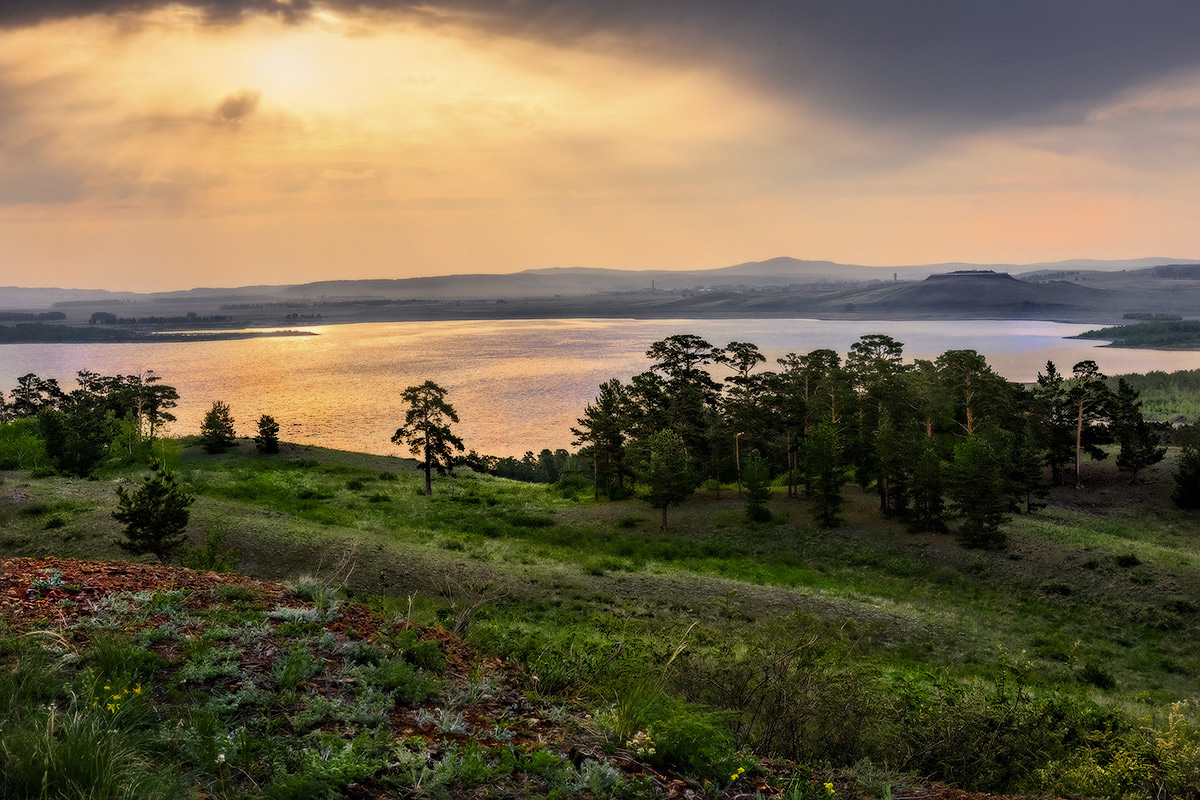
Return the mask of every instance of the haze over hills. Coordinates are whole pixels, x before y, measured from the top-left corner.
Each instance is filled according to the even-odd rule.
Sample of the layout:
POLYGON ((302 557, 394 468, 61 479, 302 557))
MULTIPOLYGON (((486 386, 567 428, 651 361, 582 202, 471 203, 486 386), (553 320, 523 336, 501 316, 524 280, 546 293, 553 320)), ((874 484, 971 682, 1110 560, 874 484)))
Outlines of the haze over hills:
MULTIPOLYGON (((635 271, 576 267, 531 270, 509 274, 476 274, 402 279, 334 280, 292 285, 206 288, 146 294, 64 289, 0 289, 0 324, 42 321, 37 314, 55 317, 54 324, 136 332, 285 327, 332 323, 431 320, 586 318, 802 317, 832 319, 1029 319, 1078 322, 1107 326, 1121 323, 1126 315, 1171 314, 1194 319, 1200 309, 1200 264, 1160 258, 1101 262, 1075 260, 1046 265, 982 265, 954 263, 888 268, 777 258, 709 270, 674 271, 656 270, 635 271)), ((84 335, 67 329, 44 334, 54 340, 84 335)))
POLYGON ((558 267, 499 274, 469 274, 393 279, 340 279, 289 285, 256 285, 224 288, 208 287, 153 293, 94 289, 0 287, 0 309, 45 308, 64 303, 192 302, 200 300, 232 303, 291 299, 346 298, 375 298, 452 301, 461 300, 486 300, 583 295, 605 292, 630 292, 654 288, 664 290, 771 287, 785 288, 867 281, 920 280, 934 274, 973 269, 987 269, 1021 275, 1070 270, 1105 272, 1192 262, 1188 259, 1148 258, 1112 261, 1077 259, 1068 261, 1025 265, 952 263, 890 267, 867 266, 781 257, 712 269, 684 270, 625 270, 585 267, 558 267))

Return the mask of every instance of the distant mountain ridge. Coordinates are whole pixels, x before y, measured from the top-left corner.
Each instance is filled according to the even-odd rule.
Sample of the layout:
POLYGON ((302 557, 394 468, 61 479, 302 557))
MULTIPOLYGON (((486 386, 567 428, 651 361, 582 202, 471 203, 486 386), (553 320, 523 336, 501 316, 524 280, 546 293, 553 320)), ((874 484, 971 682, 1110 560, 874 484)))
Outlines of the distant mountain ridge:
POLYGON ((0 287, 0 311, 74 304, 120 304, 152 300, 165 303, 206 302, 243 303, 333 298, 356 299, 399 299, 453 301, 580 296, 600 293, 743 287, 777 287, 794 288, 868 281, 921 280, 932 274, 985 269, 1014 273, 1021 277, 1034 277, 1061 271, 1095 271, 1142 270, 1158 267, 1185 267, 1197 263, 1189 259, 1151 258, 1109 261, 1079 259, 1037 264, 976 264, 961 262, 889 267, 846 264, 829 261, 780 257, 711 269, 683 270, 631 270, 585 267, 554 267, 499 274, 482 273, 393 279, 336 279, 297 284, 212 287, 145 293, 91 289, 0 287))

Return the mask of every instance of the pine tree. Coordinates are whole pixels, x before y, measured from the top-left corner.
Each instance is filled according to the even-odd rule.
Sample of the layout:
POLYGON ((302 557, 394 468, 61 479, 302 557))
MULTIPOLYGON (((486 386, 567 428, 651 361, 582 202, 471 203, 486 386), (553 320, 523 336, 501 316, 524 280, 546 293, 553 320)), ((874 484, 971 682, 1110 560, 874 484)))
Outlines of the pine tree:
POLYGON ((912 510, 909 518, 908 529, 913 532, 929 531, 942 532, 946 530, 945 517, 944 484, 945 465, 935 446, 934 440, 924 436, 922 441, 918 446, 912 479, 912 510))
POLYGON ((844 503, 841 491, 848 478, 844 465, 837 430, 829 423, 822 423, 815 428, 805 443, 805 469, 812 488, 810 496, 812 502, 811 514, 821 528, 831 528, 839 526, 843 521, 840 513, 844 503))
POLYGON ((1175 488, 1172 494, 1172 500, 1177 507, 1187 509, 1193 509, 1200 508, 1200 450, 1190 446, 1185 446, 1181 452, 1177 466, 1173 476, 1175 483, 1175 488))
POLYGON ((432 496, 432 471, 444 476, 452 471, 454 457, 452 450, 464 451, 463 440, 451 432, 450 423, 458 423, 459 419, 452 405, 445 401, 446 390, 431 380, 419 386, 411 386, 404 390, 402 397, 407 406, 404 425, 396 431, 391 440, 395 444, 407 444, 411 452, 421 458, 418 465, 425 473, 425 495, 432 496))
POLYGON ((1132 480, 1136 482, 1139 471, 1160 461, 1165 457, 1166 447, 1161 445, 1164 425, 1146 420, 1141 411, 1141 402, 1138 392, 1123 378, 1118 378, 1118 392, 1114 397, 1111 417, 1113 433, 1120 447, 1116 462, 1119 471, 1130 472, 1132 480))
POLYGON ((679 504, 695 491, 696 482, 683 438, 673 430, 667 429, 653 434, 644 445, 645 457, 642 463, 641 479, 647 488, 645 498, 653 508, 662 510, 660 530, 668 530, 667 511, 669 506, 679 504))
POLYGON ((136 555, 152 553, 164 564, 173 552, 183 543, 190 513, 189 506, 196 500, 177 483, 175 477, 156 460, 151 465, 152 472, 134 492, 128 492, 122 487, 117 488, 118 510, 112 513, 115 520, 124 524, 125 540, 116 542, 121 548, 136 555))
POLYGON ((234 422, 229 406, 223 402, 217 400, 206 414, 201 426, 201 443, 206 452, 212 454, 221 453, 233 446, 235 441, 234 422))
POLYGON ((279 454, 279 442, 278 437, 279 425, 271 416, 263 414, 258 421, 258 434, 254 440, 258 452, 265 454, 279 454))
POLYGON ((753 522, 766 522, 771 520, 772 515, 766 504, 770 497, 769 481, 770 477, 768 465, 757 450, 751 450, 745 459, 742 469, 742 480, 746 502, 745 510, 747 519, 753 522))
POLYGON ((579 454, 591 460, 593 474, 595 499, 599 499, 602 484, 607 497, 614 498, 623 495, 624 460, 626 436, 624 426, 625 409, 628 403, 625 387, 615 378, 601 384, 595 403, 586 406, 583 417, 578 418, 578 426, 570 429, 575 438, 574 444, 583 446, 579 454))
POLYGON ((1112 397, 1104 381, 1105 377, 1094 361, 1086 360, 1074 365, 1071 386, 1067 393, 1075 425, 1074 476, 1076 489, 1082 488, 1081 466, 1083 453, 1087 453, 1093 460, 1104 460, 1108 455, 1099 445, 1111 443, 1112 439, 1108 426, 1103 423, 1108 421, 1112 397))
POLYGON ((949 468, 948 493, 961 521, 957 532, 960 540, 966 547, 996 549, 1002 548, 1007 542, 1001 526, 1009 520, 1008 511, 1010 503, 1003 461, 997 452, 982 439, 972 435, 956 445, 953 460, 949 468))

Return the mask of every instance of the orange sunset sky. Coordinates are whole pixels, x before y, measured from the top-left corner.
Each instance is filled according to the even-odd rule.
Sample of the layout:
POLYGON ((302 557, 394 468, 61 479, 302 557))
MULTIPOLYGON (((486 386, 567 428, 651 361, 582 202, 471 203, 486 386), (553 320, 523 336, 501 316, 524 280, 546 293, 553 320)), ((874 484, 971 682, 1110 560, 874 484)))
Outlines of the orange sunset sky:
POLYGON ((1200 253, 1200 4, 1182 2, 875 0, 860 2, 575 1, 346 2, 29 0, 0 6, 0 285, 147 290, 516 270, 539 267, 707 268, 780 255, 884 266, 953 261, 1019 263, 1074 258, 1193 257, 1200 253))

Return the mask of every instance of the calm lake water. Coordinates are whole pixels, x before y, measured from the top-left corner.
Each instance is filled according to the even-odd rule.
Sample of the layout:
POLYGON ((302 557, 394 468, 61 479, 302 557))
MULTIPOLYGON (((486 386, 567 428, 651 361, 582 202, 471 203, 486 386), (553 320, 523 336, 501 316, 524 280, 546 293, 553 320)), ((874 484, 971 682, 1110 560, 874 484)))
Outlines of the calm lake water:
POLYGON ((305 328, 320 335, 211 342, 139 344, 52 344, 0 346, 0 388, 7 393, 19 376, 32 371, 74 389, 74 373, 85 368, 103 374, 127 374, 151 368, 181 394, 174 434, 196 433, 204 413, 215 399, 230 404, 240 434, 252 435, 259 415, 274 415, 286 441, 381 454, 407 455, 389 441, 404 416, 398 398, 405 387, 431 379, 444 386, 462 421, 456 429, 470 449, 501 455, 571 446, 570 428, 601 383, 612 377, 626 378, 649 367, 645 352, 652 342, 677 333, 696 333, 719 347, 736 340, 756 343, 768 358, 769 369, 781 355, 827 347, 843 354, 864 333, 884 333, 904 343, 906 359, 933 358, 949 349, 974 349, 985 355, 994 369, 1011 380, 1031 381, 1050 359, 1066 374, 1077 361, 1093 358, 1107 374, 1200 368, 1200 352, 1098 349, 1093 342, 1064 339, 1094 326, 1022 321, 824 321, 800 319, 648 320, 567 320, 370 323, 305 328))

